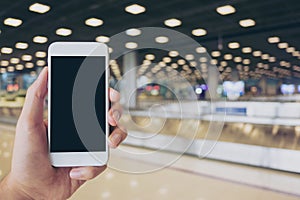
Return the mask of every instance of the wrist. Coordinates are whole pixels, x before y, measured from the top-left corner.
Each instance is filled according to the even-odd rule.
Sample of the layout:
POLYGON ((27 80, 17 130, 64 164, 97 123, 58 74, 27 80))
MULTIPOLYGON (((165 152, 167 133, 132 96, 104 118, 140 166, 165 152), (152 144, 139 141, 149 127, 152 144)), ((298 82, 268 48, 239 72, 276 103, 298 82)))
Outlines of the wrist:
POLYGON ((23 200, 31 200, 33 199, 24 192, 23 191, 21 186, 18 186, 17 182, 15 182, 8 174, 0 183, 0 196, 5 199, 23 200))

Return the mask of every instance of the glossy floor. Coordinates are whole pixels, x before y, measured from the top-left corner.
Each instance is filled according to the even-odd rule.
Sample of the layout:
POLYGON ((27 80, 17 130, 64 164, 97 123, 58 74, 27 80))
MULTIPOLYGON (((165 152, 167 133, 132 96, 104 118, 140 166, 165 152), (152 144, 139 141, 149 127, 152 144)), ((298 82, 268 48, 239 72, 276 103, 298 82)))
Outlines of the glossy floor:
MULTIPOLYGON (((178 156, 179 160, 170 165, 163 164, 165 159, 171 157, 177 157, 176 154, 165 152, 156 152, 157 159, 151 161, 140 158, 139 156, 155 152, 151 150, 122 145, 120 149, 111 151, 110 163, 108 169, 102 174, 95 179, 86 184, 72 196, 71 200, 88 199, 174 199, 193 199, 197 200, 220 199, 254 199, 291 200, 300 198, 300 175, 288 173, 216 161, 210 160, 200 160, 191 156, 178 156), (139 172, 137 175, 133 172, 139 172)), ((0 125, 0 177, 2 178, 9 171, 14 134, 14 126, 0 125)))

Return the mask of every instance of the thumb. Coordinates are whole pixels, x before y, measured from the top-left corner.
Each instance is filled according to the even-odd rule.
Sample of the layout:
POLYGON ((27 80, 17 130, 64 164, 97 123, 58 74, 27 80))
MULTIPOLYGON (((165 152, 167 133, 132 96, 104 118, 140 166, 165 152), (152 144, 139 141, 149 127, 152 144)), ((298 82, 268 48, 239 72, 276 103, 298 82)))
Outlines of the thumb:
POLYGON ((19 120, 26 122, 26 123, 29 127, 26 128, 34 127, 39 124, 43 123, 43 119, 44 101, 48 91, 47 87, 48 73, 48 69, 46 66, 41 72, 39 76, 36 80, 29 88, 27 91, 26 97, 22 111, 19 120))

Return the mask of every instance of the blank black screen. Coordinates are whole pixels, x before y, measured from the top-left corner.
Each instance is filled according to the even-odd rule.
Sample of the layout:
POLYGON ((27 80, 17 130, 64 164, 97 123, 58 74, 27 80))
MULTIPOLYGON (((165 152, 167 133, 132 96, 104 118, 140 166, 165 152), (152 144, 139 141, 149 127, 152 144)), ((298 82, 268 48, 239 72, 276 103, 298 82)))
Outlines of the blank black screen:
MULTIPOLYGON (((51 90, 50 101, 51 105, 50 132, 50 152, 87 152, 88 150, 82 142, 78 134, 74 123, 72 111, 72 95, 74 82, 78 71, 82 63, 87 61, 88 58, 89 67, 100 67, 105 70, 105 56, 51 56, 51 90)), ((99 78, 99 80, 95 97, 95 108, 98 121, 102 130, 86 130, 93 144, 89 144, 89 151, 106 151, 106 143, 105 139, 106 121, 105 115, 106 109, 106 92, 105 94, 106 86, 105 73, 99 78)))

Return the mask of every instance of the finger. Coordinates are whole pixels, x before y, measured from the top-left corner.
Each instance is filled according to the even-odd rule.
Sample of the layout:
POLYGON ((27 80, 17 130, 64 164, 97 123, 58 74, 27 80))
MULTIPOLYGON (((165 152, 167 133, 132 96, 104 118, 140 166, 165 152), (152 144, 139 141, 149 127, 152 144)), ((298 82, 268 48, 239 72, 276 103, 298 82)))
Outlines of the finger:
POLYGON ((104 171, 106 168, 106 164, 105 166, 97 167, 83 167, 73 168, 70 172, 69 174, 70 178, 78 180, 89 180, 94 178, 104 171))
POLYGON ((108 141, 110 147, 114 148, 118 147, 121 142, 127 137, 127 131, 122 128, 116 127, 112 133, 109 137, 109 143, 108 141))
POLYGON ((119 92, 113 89, 114 88, 109 88, 109 93, 110 101, 113 102, 118 102, 120 100, 120 96, 119 92))
POLYGON ((44 121, 43 120, 44 100, 46 96, 48 91, 47 86, 48 74, 48 70, 46 66, 41 72, 39 76, 35 82, 31 85, 27 91, 27 92, 23 108, 20 117, 21 120, 25 120, 28 124, 28 126, 34 126, 35 124, 39 124, 44 121))
POLYGON ((110 109, 108 113, 108 121, 110 125, 115 126, 118 124, 119 120, 121 117, 122 113, 122 109, 120 105, 120 104, 117 103, 117 104, 110 109))

